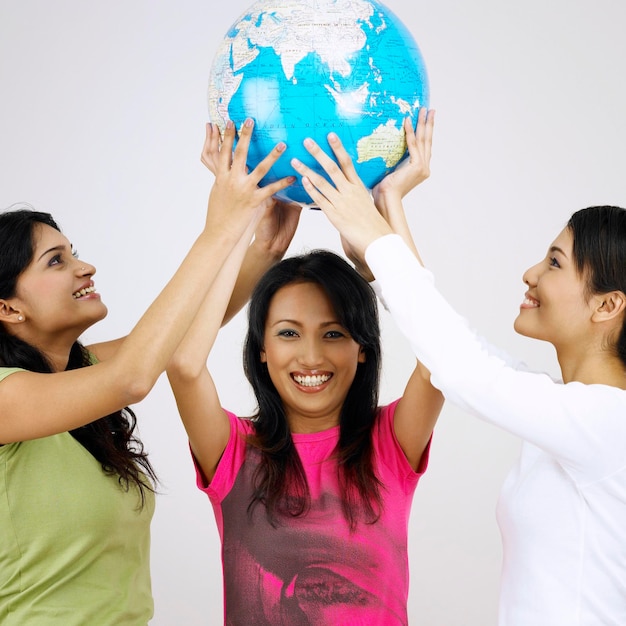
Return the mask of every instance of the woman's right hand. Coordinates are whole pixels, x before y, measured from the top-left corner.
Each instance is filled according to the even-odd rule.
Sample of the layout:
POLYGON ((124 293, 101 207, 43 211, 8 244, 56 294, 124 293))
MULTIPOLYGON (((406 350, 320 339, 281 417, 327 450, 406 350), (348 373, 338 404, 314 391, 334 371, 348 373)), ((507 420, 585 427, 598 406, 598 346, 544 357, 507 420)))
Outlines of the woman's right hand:
POLYGON ((387 220, 388 216, 385 213, 387 205, 394 202, 398 203, 414 188, 430 176, 430 165, 432 146, 432 140, 435 117, 435 111, 422 107, 419 112, 416 126, 414 130, 409 116, 404 120, 404 127, 408 152, 408 157, 392 172, 373 188, 372 193, 375 202, 382 214, 387 220))
POLYGON ((246 162, 254 124, 251 119, 247 119, 242 126, 237 143, 235 148, 235 127, 232 121, 228 120, 222 140, 216 125, 208 124, 201 160, 216 176, 209 198, 207 221, 207 227, 216 228, 236 228, 241 235, 254 217, 258 218, 269 202, 273 202, 272 196, 289 185, 296 179, 292 176, 284 178, 259 188, 259 183, 283 153, 286 147, 284 143, 280 143, 249 173, 246 162))

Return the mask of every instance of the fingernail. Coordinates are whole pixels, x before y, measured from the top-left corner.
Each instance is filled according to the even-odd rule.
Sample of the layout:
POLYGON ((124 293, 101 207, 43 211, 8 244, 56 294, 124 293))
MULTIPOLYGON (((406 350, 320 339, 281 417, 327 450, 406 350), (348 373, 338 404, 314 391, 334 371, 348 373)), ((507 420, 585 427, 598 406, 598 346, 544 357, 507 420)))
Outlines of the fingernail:
POLYGON ((329 142, 331 143, 335 143, 338 141, 338 137, 335 132, 330 132, 327 137, 329 142))
POLYGON ((276 145, 276 149, 280 152, 284 152, 286 148, 286 144, 284 142, 280 142, 276 145))
POLYGON ((250 127, 253 126, 254 121, 250 118, 247 118, 245 121, 245 125, 246 127, 250 127))
POLYGON ((312 147, 314 144, 313 140, 309 138, 306 138, 303 143, 305 147, 312 147))
POLYGON ((226 128, 230 129, 234 127, 233 121, 229 120, 226 122, 226 128))
POLYGON ((296 158, 292 158, 291 163, 291 165, 297 168, 298 167, 302 165, 301 161, 296 158))

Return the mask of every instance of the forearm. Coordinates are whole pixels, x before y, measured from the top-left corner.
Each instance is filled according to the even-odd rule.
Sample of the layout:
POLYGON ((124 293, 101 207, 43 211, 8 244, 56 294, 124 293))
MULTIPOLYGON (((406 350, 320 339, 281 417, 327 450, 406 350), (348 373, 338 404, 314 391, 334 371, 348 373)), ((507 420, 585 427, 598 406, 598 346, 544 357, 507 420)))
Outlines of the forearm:
POLYGON ((232 319, 247 303, 254 288, 258 281, 265 272, 276 263, 282 259, 284 252, 273 250, 268 246, 260 244, 255 239, 247 249, 229 301, 221 324, 224 325, 232 319))
POLYGON ((571 469, 594 465, 602 441, 623 439, 626 429, 626 422, 614 418, 623 412, 623 391, 603 385, 557 384, 548 375, 514 369, 506 360, 489 348, 442 296, 434 285, 431 274, 417 263, 410 251, 395 237, 376 240, 366 251, 366 259, 382 289, 383 295, 396 324, 407 338, 416 356, 430 372, 433 385, 442 391, 447 400, 556 456, 571 469))
POLYGON ((203 370, 220 328, 223 325, 227 309, 232 298, 233 289, 242 265, 242 261, 249 248, 248 244, 252 235, 253 229, 252 225, 233 249, 210 287, 198 312, 171 359, 167 365, 168 375, 173 375, 194 378, 203 370))
POLYGON ((376 197, 376 206, 391 228, 393 232, 400 235, 415 255, 422 266, 423 262, 416 247, 406 216, 401 195, 398 189, 390 189, 392 190, 380 192, 376 197))

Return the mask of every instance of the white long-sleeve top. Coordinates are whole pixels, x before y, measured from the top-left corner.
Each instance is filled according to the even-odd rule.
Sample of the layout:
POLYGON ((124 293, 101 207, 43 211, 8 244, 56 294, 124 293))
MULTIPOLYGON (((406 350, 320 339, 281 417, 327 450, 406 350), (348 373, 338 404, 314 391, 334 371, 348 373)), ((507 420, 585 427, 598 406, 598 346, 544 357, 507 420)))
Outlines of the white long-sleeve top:
POLYGON ((373 242, 366 250, 366 261, 378 281, 385 303, 419 360, 430 370, 432 383, 443 392, 447 400, 523 439, 522 456, 503 484, 497 512, 503 543, 503 560, 499 614, 499 626, 626 626, 626 391, 611 386, 556 382, 545 374, 519 370, 476 335, 435 288, 432 274, 423 267, 398 235, 387 235, 373 242))

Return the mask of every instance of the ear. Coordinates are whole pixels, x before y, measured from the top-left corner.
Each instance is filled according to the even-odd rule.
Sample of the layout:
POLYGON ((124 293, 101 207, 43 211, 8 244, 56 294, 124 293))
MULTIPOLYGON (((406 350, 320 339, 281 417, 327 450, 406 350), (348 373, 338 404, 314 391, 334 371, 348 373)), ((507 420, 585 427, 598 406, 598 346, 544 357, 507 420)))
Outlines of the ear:
POLYGON ((265 350, 261 350, 260 357, 260 362, 265 363, 267 362, 267 358, 266 355, 265 350))
POLYGON ((25 317, 22 311, 14 307, 9 301, 0 298, 0 322, 5 323, 14 324, 18 324, 24 322, 25 317))
POLYGON ((626 309, 626 295, 620 291, 607 292, 609 293, 596 296, 597 300, 597 304, 592 315, 592 321, 597 322, 605 322, 616 318, 623 314, 626 309))
POLYGON ((366 355, 364 350, 363 347, 360 347, 359 352, 358 359, 358 363, 365 363, 366 361, 366 355))

